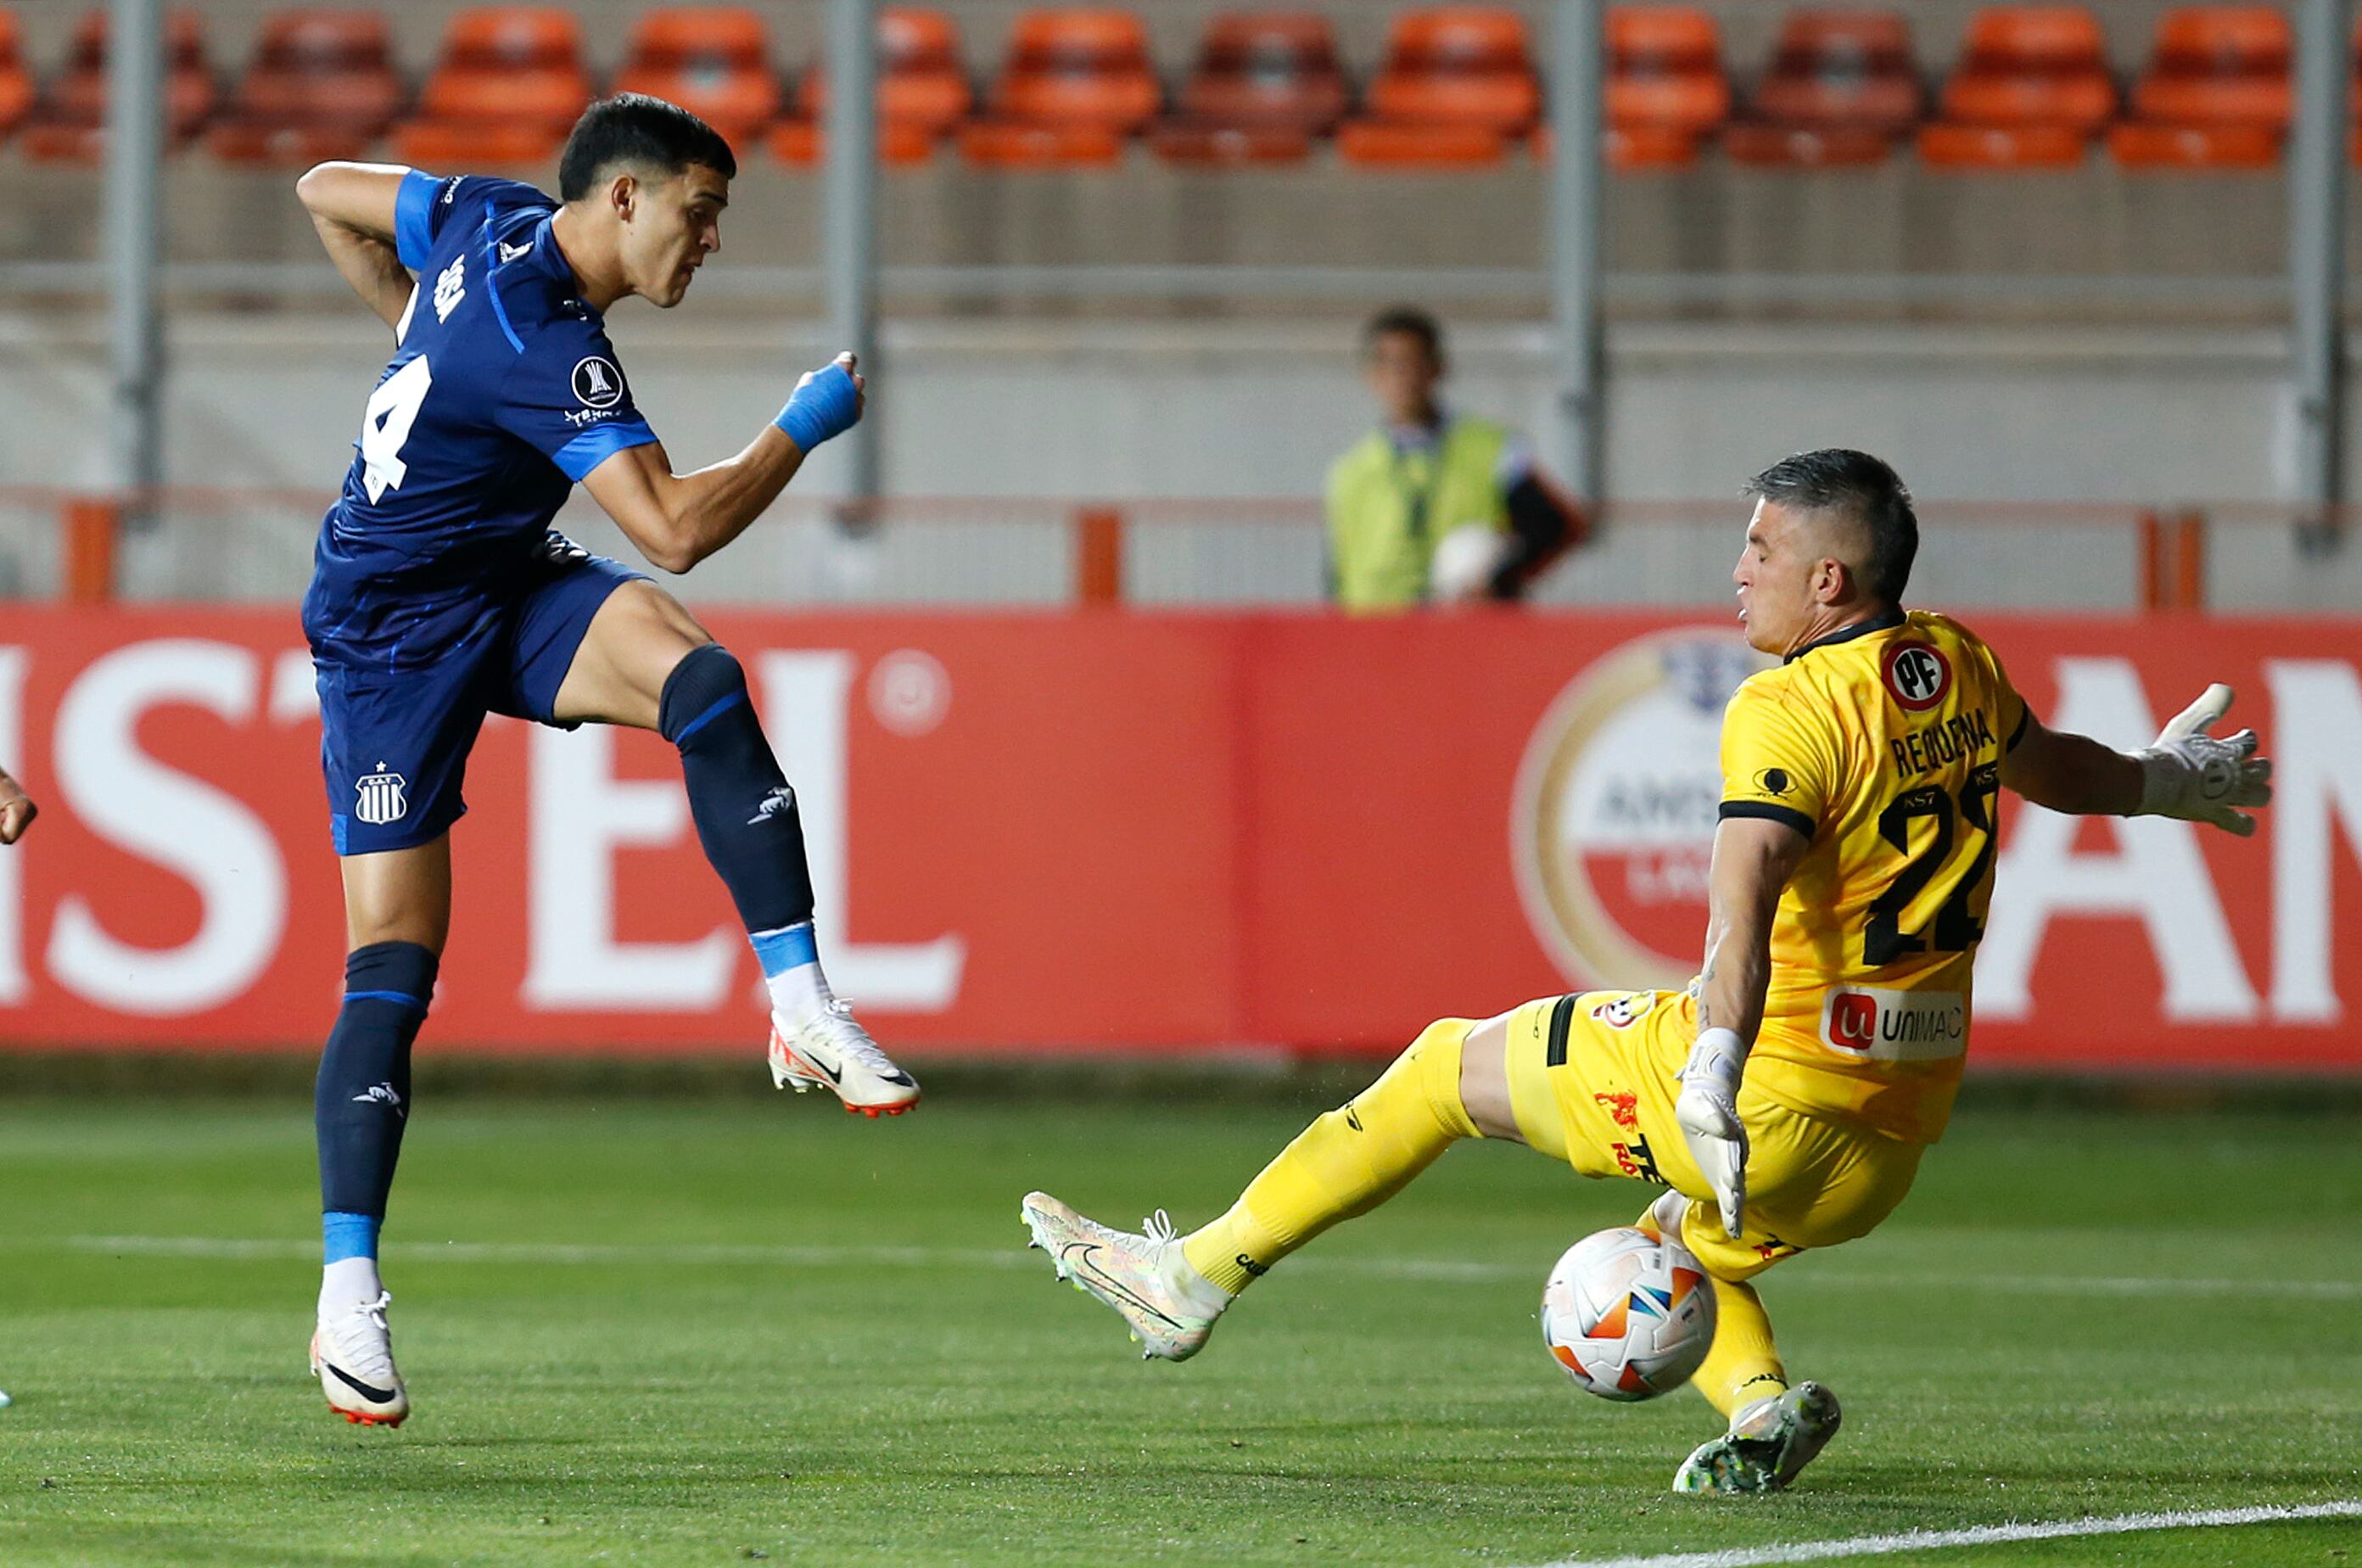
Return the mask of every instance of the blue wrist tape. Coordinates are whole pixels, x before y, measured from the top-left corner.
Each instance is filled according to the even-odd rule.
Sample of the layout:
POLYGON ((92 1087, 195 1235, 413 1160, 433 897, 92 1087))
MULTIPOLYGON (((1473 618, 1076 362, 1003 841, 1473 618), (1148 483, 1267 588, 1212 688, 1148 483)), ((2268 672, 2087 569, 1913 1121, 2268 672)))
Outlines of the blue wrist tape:
POLYGON ((859 393, 852 376, 842 365, 832 364, 796 389, 773 423, 807 455, 822 443, 842 433, 855 423, 859 414, 859 393))

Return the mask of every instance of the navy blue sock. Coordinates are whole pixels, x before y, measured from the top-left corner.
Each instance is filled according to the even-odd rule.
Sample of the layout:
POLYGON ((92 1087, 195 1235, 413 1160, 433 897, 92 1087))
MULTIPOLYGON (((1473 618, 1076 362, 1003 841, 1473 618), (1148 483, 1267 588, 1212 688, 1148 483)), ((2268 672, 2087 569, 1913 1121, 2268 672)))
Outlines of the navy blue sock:
POLYGON ((813 898, 797 802, 762 731, 739 660, 717 644, 692 649, 670 673, 660 694, 659 730, 680 752, 690 812, 707 858, 725 884, 749 933, 773 932, 811 920, 813 898))
POLYGON ((315 1116, 327 1252, 347 1256, 375 1256, 375 1222, 383 1217, 410 1107, 412 1046, 427 1012, 438 963, 436 954, 416 944, 392 941, 358 948, 347 959, 345 999, 325 1049, 315 1086, 315 1116))

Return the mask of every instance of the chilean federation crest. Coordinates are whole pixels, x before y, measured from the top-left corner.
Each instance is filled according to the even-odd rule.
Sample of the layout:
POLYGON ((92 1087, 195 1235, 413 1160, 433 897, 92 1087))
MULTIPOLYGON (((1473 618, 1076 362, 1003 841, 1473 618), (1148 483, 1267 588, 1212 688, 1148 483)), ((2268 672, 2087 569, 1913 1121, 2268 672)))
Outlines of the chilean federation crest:
POLYGON ((380 763, 375 773, 362 776, 356 781, 357 800, 354 813, 358 820, 372 825, 381 825, 400 820, 407 812, 406 781, 403 775, 387 772, 385 764, 380 763))

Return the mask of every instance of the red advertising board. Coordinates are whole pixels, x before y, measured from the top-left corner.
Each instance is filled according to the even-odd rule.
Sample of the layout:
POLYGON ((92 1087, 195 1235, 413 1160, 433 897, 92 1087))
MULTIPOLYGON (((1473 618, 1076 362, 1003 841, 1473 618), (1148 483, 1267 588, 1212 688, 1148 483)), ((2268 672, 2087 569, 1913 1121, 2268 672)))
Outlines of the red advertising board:
MULTIPOLYGON (((1678 983, 1695 961, 1716 785, 1713 735, 1727 691, 1754 664, 1729 627, 1703 619, 1500 613, 1356 622, 1318 615, 723 613, 712 626, 741 657, 803 809, 831 975, 892 1044, 999 1051, 1253 1045, 1390 1051, 1434 1015, 1484 1013, 1563 988, 1678 983)), ((290 613, 221 610, 10 611, 0 616, 0 750, 44 806, 31 837, 0 857, 0 1043, 310 1050, 336 1005, 342 935, 309 666, 290 613)), ((2012 809, 1978 985, 1973 1060, 2017 1065, 2362 1070, 2362 621, 1975 617, 2045 719, 2131 746, 2213 679, 2230 681, 2279 764, 2279 798, 2252 841, 2166 822, 2079 822, 2012 809)), ((460 895, 430 1043, 566 1052, 699 1048, 761 1038, 757 977, 723 894, 701 860, 668 746, 652 736, 491 721, 473 756, 456 845, 460 895)))

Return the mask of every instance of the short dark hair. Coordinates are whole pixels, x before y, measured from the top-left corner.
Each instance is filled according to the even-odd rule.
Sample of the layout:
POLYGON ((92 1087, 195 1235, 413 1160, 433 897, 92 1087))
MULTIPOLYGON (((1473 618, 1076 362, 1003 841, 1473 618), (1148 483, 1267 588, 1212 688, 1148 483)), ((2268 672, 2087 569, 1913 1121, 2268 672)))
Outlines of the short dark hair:
POLYGON ((1906 588, 1918 545, 1918 527, 1910 491, 1890 465, 1871 455, 1846 448, 1824 448, 1794 455, 1772 465, 1750 479, 1741 491, 1776 503, 1817 512, 1844 513, 1863 529, 1869 550, 1861 565, 1862 588, 1871 596, 1889 604, 1899 604, 1906 588))
POLYGON ((1363 339, 1365 351, 1374 348, 1381 337, 1395 334, 1408 334, 1420 339, 1429 358, 1440 362, 1443 353, 1443 335, 1441 326, 1435 315, 1421 307, 1403 304, 1387 307, 1373 315, 1363 326, 1363 339))
POLYGON ((620 93, 590 104, 573 127, 561 155, 559 170, 560 199, 570 204, 589 195, 602 173, 618 163, 639 164, 676 176, 691 165, 704 165, 731 179, 736 175, 736 160, 725 138, 696 115, 663 99, 638 93, 620 93))

